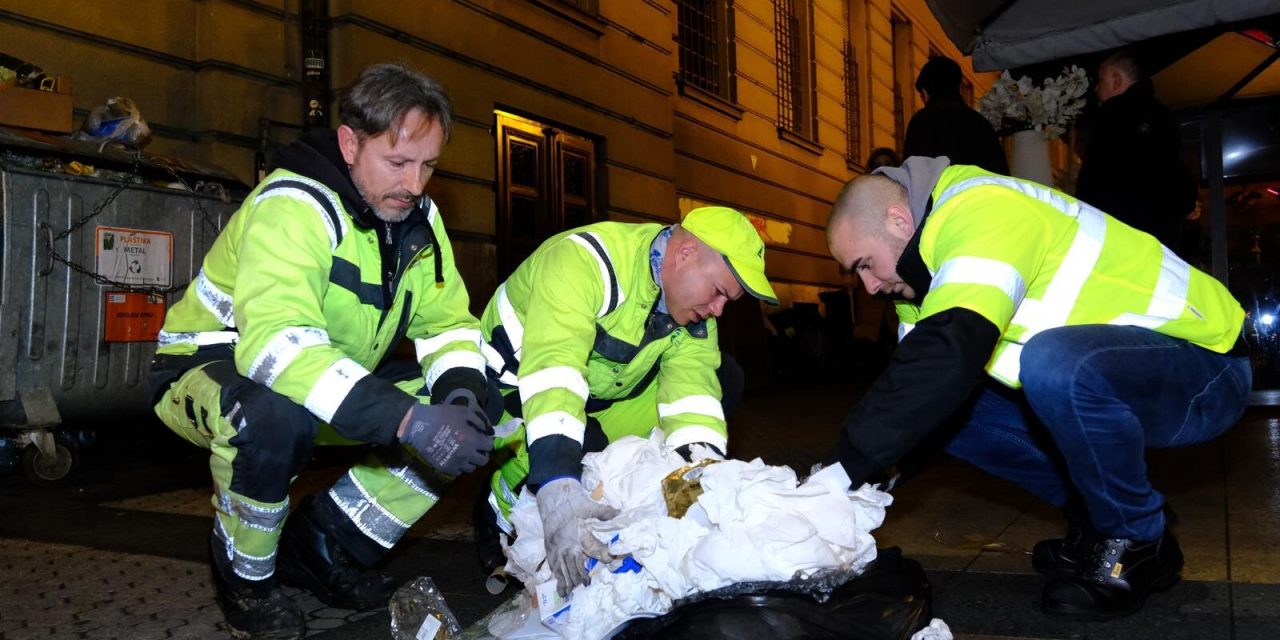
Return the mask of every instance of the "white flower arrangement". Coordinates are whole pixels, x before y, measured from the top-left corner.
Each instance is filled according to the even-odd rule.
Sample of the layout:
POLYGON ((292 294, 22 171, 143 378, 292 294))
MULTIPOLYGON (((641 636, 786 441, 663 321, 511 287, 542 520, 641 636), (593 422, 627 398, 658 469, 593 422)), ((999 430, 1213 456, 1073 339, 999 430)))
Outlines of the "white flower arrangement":
POLYGON ((1085 103, 1084 96, 1089 84, 1085 71, 1074 65, 1058 76, 1045 79, 1038 89, 1030 78, 1024 76, 1015 81, 1006 69, 979 102, 981 112, 1000 134, 1030 129, 1042 132, 1047 140, 1063 135, 1068 125, 1083 111, 1085 103))

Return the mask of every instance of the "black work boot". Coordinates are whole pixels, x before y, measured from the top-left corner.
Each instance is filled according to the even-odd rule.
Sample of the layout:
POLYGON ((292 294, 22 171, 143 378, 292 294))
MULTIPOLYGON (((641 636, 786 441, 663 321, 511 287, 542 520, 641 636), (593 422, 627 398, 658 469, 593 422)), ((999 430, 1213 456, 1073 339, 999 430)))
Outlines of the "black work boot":
MULTIPOLYGON (((1041 540, 1034 545, 1031 556, 1032 565, 1036 572, 1051 577, 1075 575, 1084 565, 1100 536, 1094 531, 1083 505, 1070 504, 1063 509, 1067 520, 1067 532, 1063 538, 1041 540)), ((1176 525, 1179 517, 1166 502, 1162 508, 1168 528, 1176 525)))
POLYGON ((259 581, 252 581, 239 577, 233 572, 226 556, 225 543, 214 534, 210 535, 210 561, 215 589, 215 599, 223 614, 231 635, 235 640, 293 640, 303 638, 306 632, 305 617, 296 603, 285 594, 274 577, 259 581))
POLYGON ((324 526, 322 517, 317 514, 315 497, 307 497, 289 516, 284 526, 279 545, 276 571, 282 583, 311 591, 321 601, 331 607, 361 611, 385 606, 394 590, 395 584, 392 577, 380 571, 367 568, 340 544, 332 533, 324 526))
POLYGON ((1034 545, 1031 556, 1031 561, 1035 571, 1051 577, 1075 575, 1086 561, 1099 537, 1093 529, 1086 516, 1067 510, 1067 530, 1064 538, 1041 540, 1034 545))
POLYGON ((1133 613, 1140 609, 1149 594, 1167 589, 1178 581, 1183 567, 1183 555, 1171 531, 1167 527, 1160 539, 1146 542, 1115 538, 1099 540, 1086 564, 1077 576, 1052 578, 1045 586, 1042 597, 1042 609, 1049 615, 1096 620, 1105 620, 1133 613))

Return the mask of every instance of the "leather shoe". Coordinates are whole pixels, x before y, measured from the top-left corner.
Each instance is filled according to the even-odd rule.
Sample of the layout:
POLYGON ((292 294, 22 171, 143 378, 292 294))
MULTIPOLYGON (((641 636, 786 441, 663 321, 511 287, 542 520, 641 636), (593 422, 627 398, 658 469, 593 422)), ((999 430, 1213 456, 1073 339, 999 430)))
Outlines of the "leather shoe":
POLYGON ((1079 573, 1073 576, 1053 578, 1045 585, 1042 597, 1042 607, 1045 613, 1065 617, 1098 620, 1105 620, 1130 614, 1140 609, 1150 593, 1166 590, 1178 581, 1183 567, 1183 553, 1167 526, 1161 538, 1153 541, 1139 541, 1116 538, 1099 540, 1079 573))
MULTIPOLYGON (((1068 506, 1065 510, 1067 522, 1067 531, 1063 538, 1048 539, 1037 542, 1032 549, 1031 558, 1033 569, 1038 573, 1052 577, 1075 575, 1081 570, 1100 537, 1092 527, 1082 507, 1074 507, 1068 506)), ((1166 501, 1162 508, 1168 528, 1178 525, 1179 517, 1166 501)))

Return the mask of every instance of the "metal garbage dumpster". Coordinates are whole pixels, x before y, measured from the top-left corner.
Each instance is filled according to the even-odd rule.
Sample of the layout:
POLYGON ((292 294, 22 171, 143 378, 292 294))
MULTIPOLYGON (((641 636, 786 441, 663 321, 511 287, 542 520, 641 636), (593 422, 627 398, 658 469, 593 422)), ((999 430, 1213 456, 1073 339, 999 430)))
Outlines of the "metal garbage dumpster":
POLYGON ((70 473, 76 454, 73 440, 58 435, 60 427, 92 428, 101 423, 134 419, 150 413, 146 373, 164 313, 199 269, 201 260, 245 192, 245 186, 226 171, 179 160, 113 148, 101 149, 96 144, 0 128, 0 441, 0 464, 20 465, 28 478, 36 482, 55 482, 70 473))

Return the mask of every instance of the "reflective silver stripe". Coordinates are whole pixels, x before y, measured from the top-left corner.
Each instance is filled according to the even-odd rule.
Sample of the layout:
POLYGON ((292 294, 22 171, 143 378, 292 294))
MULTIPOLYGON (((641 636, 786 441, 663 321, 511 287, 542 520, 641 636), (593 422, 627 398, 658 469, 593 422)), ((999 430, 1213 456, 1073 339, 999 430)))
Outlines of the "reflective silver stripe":
POLYGON ((727 440, 726 436, 708 427, 701 425, 691 425, 674 430, 665 442, 667 448, 675 449, 689 444, 702 443, 714 446, 722 453, 727 451, 727 440))
MULTIPOLYGON (((1078 228, 1068 252, 1056 270, 1041 299, 1026 298, 1018 306, 1011 323, 1025 328, 1019 342, 1023 344, 1040 332, 1050 328, 1064 326, 1077 300, 1084 285, 1096 266, 1106 235, 1106 219, 1104 214, 1086 203, 1071 200, 1061 194, 1036 183, 1004 177, 986 176, 963 181, 948 188, 935 200, 935 210, 956 194, 971 188, 990 185, 1008 188, 1043 202, 1077 221, 1078 228)), ((1016 358, 1013 365, 1005 364, 1003 370, 1007 372, 1019 370, 1016 358)))
POLYGON ((449 330, 427 339, 415 339, 414 342, 416 355, 419 362, 453 342, 466 342, 478 346, 482 343, 482 335, 478 329, 470 328, 458 328, 449 330))
POLYGON ((277 506, 271 508, 261 507, 235 498, 226 494, 221 495, 224 510, 235 515, 241 525, 269 533, 278 531, 289 512, 289 501, 287 497, 284 502, 277 506))
POLYGON ((494 438, 507 438, 513 435, 524 423, 523 418, 518 417, 514 417, 494 426, 494 438))
POLYGON ((581 372, 569 366, 553 366, 519 377, 518 386, 522 403, 526 403, 537 394, 553 388, 562 388, 570 391, 585 401, 589 395, 589 389, 588 384, 581 372))
POLYGON ((1150 302, 1145 314, 1123 313, 1109 324, 1137 326, 1154 329, 1179 318, 1186 307, 1191 269, 1188 264, 1167 248, 1162 246, 1163 255, 1160 274, 1150 302))
POLYGON ((597 317, 602 317, 610 310, 615 308, 621 304, 625 298, 625 294, 620 287, 615 287, 611 273, 612 261, 599 234, 594 232, 585 233, 594 239, 604 251, 603 255, 584 238, 577 234, 570 234, 568 238, 586 249, 588 253, 594 257, 597 263, 603 285, 602 304, 600 309, 597 313, 597 317), (613 299, 613 293, 616 288, 618 297, 616 303, 613 299))
POLYGON ((484 376, 486 365, 486 359, 480 353, 468 351, 456 351, 443 354, 435 359, 425 374, 425 383, 428 389, 432 388, 441 375, 450 369, 459 368, 474 370, 484 376))
POLYGON ((285 196, 300 200, 312 206, 316 211, 323 222, 330 238, 331 244, 331 249, 336 249, 340 232, 345 238, 348 229, 344 214, 345 209, 335 196, 332 190, 321 183, 306 177, 298 175, 290 175, 280 177, 269 182, 254 200, 253 205, 259 204, 262 200, 276 196, 285 196), (309 193, 303 190, 285 187, 277 189, 267 190, 270 185, 278 181, 293 181, 305 183, 324 195, 332 207, 338 220, 339 228, 334 228, 334 222, 324 207, 309 193))
POLYGON ((498 311, 502 326, 513 349, 515 359, 520 362, 522 351, 523 328, 516 311, 507 294, 505 282, 498 290, 497 297, 498 311))
MULTIPOLYGON (((509 536, 514 536, 514 527, 508 519, 503 515, 502 511, 497 502, 497 498, 493 492, 490 492, 487 501, 489 505, 493 510, 496 518, 496 523, 501 530, 509 536)), ((509 502, 514 503, 514 499, 509 502)))
POLYGON ((514 505, 514 504, 519 498, 509 486, 505 478, 506 477, 499 476, 498 480, 499 482, 499 486, 503 499, 510 504, 514 505))
POLYGON ((234 328, 235 324, 233 309, 233 300, 231 296, 224 292, 209 279, 202 268, 196 279, 196 292, 197 297, 208 311, 224 326, 234 328))
POLYGON ((990 374, 1007 385, 1013 387, 1019 386, 1020 376, 1020 359, 1023 348, 1023 344, 1013 343, 1005 343, 1002 350, 991 365, 990 374))
POLYGON ((162 347, 174 344, 191 344, 197 346, 202 346, 222 344, 233 344, 237 342, 239 335, 236 331, 216 331, 172 333, 161 330, 158 335, 157 340, 158 346, 162 347))
POLYGON ((901 342, 911 330, 913 330, 916 324, 907 323, 903 322, 899 322, 897 333, 898 341, 901 342))
POLYGON ((350 470, 346 475, 342 476, 329 491, 330 496, 349 519, 363 534, 383 547, 390 550, 408 529, 410 525, 401 521, 380 505, 368 492, 350 470))
POLYGON ((946 189, 934 202, 934 210, 938 209, 948 200, 959 193, 978 186, 993 185, 1012 189, 1050 205, 1067 215, 1075 216, 1074 209, 1094 209, 1081 201, 1070 201, 1060 193, 1055 192, 1049 188, 1034 182, 1001 176, 983 176, 962 181, 946 189))
MULTIPOLYGON (((506 363, 501 354, 487 342, 483 342, 480 346, 489 368, 496 374, 505 368, 506 363)), ((511 386, 517 385, 518 381, 517 377, 512 371, 506 371, 497 378, 502 383, 511 386)))
POLYGON ((408 465, 395 467, 387 467, 387 470, 407 486, 417 493, 429 499, 434 503, 439 501, 439 496, 430 490, 420 475, 410 467, 408 465))
POLYGON ((1020 273, 1010 264, 993 259, 969 256, 960 256, 946 261, 938 269, 931 282, 930 289, 933 290, 948 284, 971 284, 992 286, 1002 291, 1011 301, 1015 309, 1020 304, 1026 293, 1026 283, 1020 273))
POLYGON ((419 200, 419 206, 421 206, 423 200, 428 200, 430 206, 429 206, 427 214, 427 219, 430 226, 436 227, 436 223, 440 218, 439 209, 434 201, 430 201, 425 197, 419 200))
POLYGON ((215 517, 216 535, 224 544, 226 558, 230 561, 233 572, 241 578, 252 581, 259 581, 267 579, 273 575, 277 553, 274 549, 266 556, 256 556, 245 553, 235 547, 233 538, 226 530, 220 518, 215 517))
POLYGON ((1064 326, 1087 280, 1094 270, 1104 242, 1106 224, 1104 214, 1090 207, 1083 206, 1076 217, 1079 225, 1078 230, 1066 255, 1055 272, 1038 305, 1031 307, 1035 312, 1034 316, 1026 317, 1024 325, 1028 330, 1020 339, 1023 344, 1036 334, 1048 328, 1064 326))
POLYGON ((275 334, 257 355, 248 371, 248 377, 256 382, 271 388, 278 377, 308 347, 330 344, 329 334, 323 329, 312 327, 286 327, 275 334))
POLYGON ((324 372, 313 386, 304 402, 304 406, 321 420, 329 423, 340 405, 358 381, 369 374, 368 370, 350 358, 342 358, 334 363, 324 372))
POLYGON ((691 395, 670 403, 658 403, 658 414, 661 419, 685 413, 694 413, 713 417, 723 422, 725 418, 721 401, 709 395, 691 395))
POLYGON ((526 427, 526 439, 530 444, 543 437, 554 435, 562 435, 580 443, 584 441, 585 423, 569 413, 562 411, 554 411, 540 415, 527 422, 526 427))

